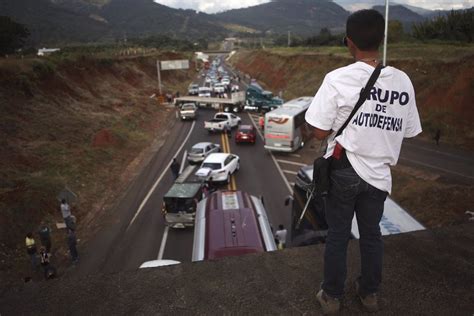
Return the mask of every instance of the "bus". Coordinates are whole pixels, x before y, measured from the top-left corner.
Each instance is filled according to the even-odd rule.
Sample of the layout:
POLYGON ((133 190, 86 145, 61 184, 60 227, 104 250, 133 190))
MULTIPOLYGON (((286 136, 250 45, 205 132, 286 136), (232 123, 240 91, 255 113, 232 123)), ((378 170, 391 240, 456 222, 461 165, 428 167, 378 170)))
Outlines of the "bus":
MULTIPOLYGON (((314 187, 313 182, 313 165, 302 166, 298 172, 295 181, 292 198, 287 200, 287 204, 292 201, 290 239, 288 243, 291 246, 301 246, 321 243, 325 242, 328 227, 326 222, 324 200, 315 198, 311 193, 314 187), (301 222, 299 222, 302 212, 308 202, 308 207, 304 216, 301 222)), ((384 212, 380 224, 379 223, 382 236, 421 230, 426 228, 416 220, 412 216, 388 196, 384 205, 384 212)), ((358 229, 356 217, 354 216, 352 221, 351 232, 351 238, 356 239, 360 237, 358 229)))
POLYGON ((268 251, 273 251, 277 249, 275 241, 269 221, 262 200, 243 191, 235 191, 225 190, 214 192, 200 202, 197 207, 194 232, 194 237, 192 257, 192 261, 198 261, 216 259, 229 256, 236 256, 251 253, 256 253, 268 251))
POLYGON ((293 152, 304 146, 305 141, 311 137, 311 130, 305 119, 305 114, 312 101, 313 97, 300 97, 284 104, 278 108, 265 114, 264 131, 264 139, 265 143, 264 148, 271 151, 293 152))
POLYGON ((198 202, 202 199, 202 189, 203 181, 194 175, 196 166, 190 166, 186 167, 163 197, 161 212, 163 216, 166 225, 173 228, 183 228, 195 225, 194 224, 194 219, 198 202))

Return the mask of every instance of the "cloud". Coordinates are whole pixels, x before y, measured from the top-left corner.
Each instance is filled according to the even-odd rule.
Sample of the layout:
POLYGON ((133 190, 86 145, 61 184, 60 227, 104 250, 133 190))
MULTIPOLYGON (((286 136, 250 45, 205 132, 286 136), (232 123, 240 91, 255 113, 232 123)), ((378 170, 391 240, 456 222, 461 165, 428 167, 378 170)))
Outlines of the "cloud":
MULTIPOLYGON (((272 0, 153 0, 156 2, 174 8, 191 9, 208 13, 214 13, 232 9, 248 7, 270 2, 272 0)), ((457 0, 390 0, 390 3, 406 4, 430 10, 440 10, 463 9, 469 8, 473 6, 473 0, 455 1, 457 0)), ((363 1, 355 0, 333 0, 337 3, 347 9, 352 11, 364 8, 369 8, 375 5, 384 5, 385 2, 380 0, 367 0, 363 1)))
POLYGON ((208 13, 214 13, 227 10, 238 8, 253 6, 265 3, 270 2, 269 0, 155 0, 155 2, 171 7, 176 8, 188 9, 192 9, 208 13))

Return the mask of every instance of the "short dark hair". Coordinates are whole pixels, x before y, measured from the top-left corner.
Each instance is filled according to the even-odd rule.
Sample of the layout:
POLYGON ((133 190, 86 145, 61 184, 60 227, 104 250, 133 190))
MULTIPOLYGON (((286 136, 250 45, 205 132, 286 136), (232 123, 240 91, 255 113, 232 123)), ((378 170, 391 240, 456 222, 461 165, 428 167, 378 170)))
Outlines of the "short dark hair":
POLYGON ((359 49, 363 51, 373 51, 378 49, 384 37, 384 29, 385 23, 384 18, 381 13, 372 9, 362 10, 355 12, 348 17, 346 25, 346 34, 359 49))

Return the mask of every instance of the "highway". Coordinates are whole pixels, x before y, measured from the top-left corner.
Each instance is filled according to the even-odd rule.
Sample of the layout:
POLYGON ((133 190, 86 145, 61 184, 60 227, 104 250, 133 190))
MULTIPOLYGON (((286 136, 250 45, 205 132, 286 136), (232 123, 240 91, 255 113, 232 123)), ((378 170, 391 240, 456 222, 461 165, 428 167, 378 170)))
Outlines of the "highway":
MULTIPOLYGON (((284 205, 284 200, 291 192, 291 188, 297 171, 304 164, 298 153, 290 154, 269 154, 263 148, 263 139, 260 133, 256 145, 236 145, 233 138, 228 138, 220 133, 210 134, 203 128, 204 122, 215 114, 215 109, 200 109, 196 121, 176 121, 172 128, 167 131, 166 141, 154 155, 148 164, 112 209, 107 211, 105 218, 100 220, 100 227, 81 248, 81 262, 75 269, 74 274, 87 275, 97 273, 105 273, 136 269, 145 261, 160 259, 169 259, 186 262, 191 260, 193 237, 193 228, 177 229, 166 227, 161 212, 162 198, 173 183, 172 173, 169 169, 172 158, 176 156, 184 168, 186 153, 196 142, 208 141, 220 144, 224 151, 240 156, 240 170, 233 176, 229 185, 222 185, 223 189, 238 189, 263 198, 272 227, 276 227, 280 224, 290 227, 290 207, 284 205)), ((403 145, 400 163, 435 170, 441 173, 463 179, 471 183, 474 178, 472 167, 472 156, 467 157, 457 152, 441 152, 438 148, 412 140, 403 145), (447 159, 454 162, 450 164, 446 163, 447 159)), ((258 115, 239 112, 243 124, 256 124, 258 115)), ((246 89, 243 84, 240 89, 246 89)))
MULTIPOLYGON (((222 185, 221 189, 238 189, 263 198, 271 224, 276 227, 280 224, 290 227, 290 207, 284 205, 284 201, 291 191, 290 185, 274 156, 263 150, 263 140, 260 134, 255 145, 247 144, 236 145, 234 139, 220 133, 210 134, 203 127, 204 121, 211 118, 217 111, 210 109, 199 109, 196 121, 176 121, 172 129, 168 131, 167 140, 130 187, 114 209, 109 211, 100 230, 82 247, 81 260, 74 273, 86 275, 101 272, 114 272, 138 268, 143 262, 158 259, 171 259, 183 262, 191 261, 193 237, 193 228, 177 229, 166 227, 161 213, 162 197, 172 185, 173 178, 169 168, 172 158, 176 157, 181 164, 187 164, 184 155, 196 142, 208 141, 220 144, 223 151, 237 154, 240 158, 240 170, 233 176, 229 185, 222 185)), ((243 124, 255 124, 257 117, 244 113, 239 113, 243 124)), ((293 176, 299 167, 297 162, 286 171, 293 176)))

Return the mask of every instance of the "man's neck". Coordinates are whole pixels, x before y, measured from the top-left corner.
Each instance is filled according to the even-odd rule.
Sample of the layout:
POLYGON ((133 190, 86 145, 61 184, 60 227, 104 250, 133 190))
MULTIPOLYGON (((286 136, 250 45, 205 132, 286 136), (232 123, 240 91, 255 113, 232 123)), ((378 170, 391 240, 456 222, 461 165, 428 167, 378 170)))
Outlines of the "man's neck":
POLYGON ((379 55, 378 51, 356 51, 354 55, 355 60, 357 61, 361 61, 370 65, 374 67, 376 67, 379 62, 380 62, 379 55))

